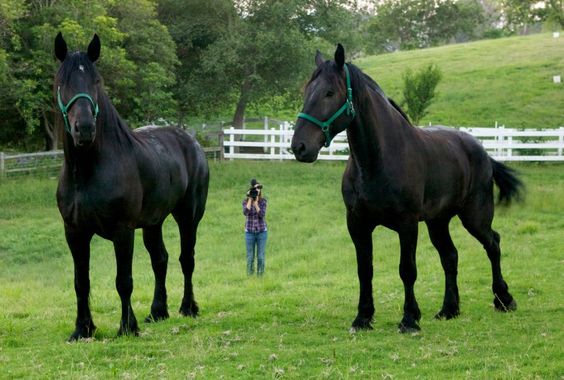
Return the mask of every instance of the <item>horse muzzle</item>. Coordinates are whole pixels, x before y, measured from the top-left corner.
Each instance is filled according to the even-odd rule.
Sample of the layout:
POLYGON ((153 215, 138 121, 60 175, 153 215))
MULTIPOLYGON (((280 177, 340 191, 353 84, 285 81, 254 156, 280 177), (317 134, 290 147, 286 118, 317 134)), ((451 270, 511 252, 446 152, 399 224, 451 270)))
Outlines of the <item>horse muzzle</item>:
POLYGON ((96 135, 96 127, 94 123, 80 123, 76 122, 73 129, 72 134, 75 146, 80 147, 87 147, 91 145, 95 141, 96 135))
POLYGON ((316 161, 319 153, 319 149, 308 148, 304 142, 294 142, 293 140, 291 147, 292 152, 298 161, 303 162, 310 163, 316 161))
POLYGON ((308 123, 304 123, 302 119, 297 119, 295 130, 291 145, 291 150, 297 160, 301 162, 311 163, 317 160, 319 152, 324 145, 324 136, 320 129, 308 123))

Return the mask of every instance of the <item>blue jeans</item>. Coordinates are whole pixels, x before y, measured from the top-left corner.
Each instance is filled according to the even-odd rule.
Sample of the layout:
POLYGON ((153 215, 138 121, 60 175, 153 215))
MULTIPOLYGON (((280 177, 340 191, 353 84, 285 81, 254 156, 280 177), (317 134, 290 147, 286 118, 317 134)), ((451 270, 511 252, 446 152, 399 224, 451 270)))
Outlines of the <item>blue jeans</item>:
POLYGON ((261 276, 264 272, 265 264, 265 250, 267 238, 267 230, 262 232, 255 233, 249 232, 245 232, 246 247, 247 255, 247 274, 251 276, 254 272, 254 263, 255 251, 257 258, 257 275, 261 276))

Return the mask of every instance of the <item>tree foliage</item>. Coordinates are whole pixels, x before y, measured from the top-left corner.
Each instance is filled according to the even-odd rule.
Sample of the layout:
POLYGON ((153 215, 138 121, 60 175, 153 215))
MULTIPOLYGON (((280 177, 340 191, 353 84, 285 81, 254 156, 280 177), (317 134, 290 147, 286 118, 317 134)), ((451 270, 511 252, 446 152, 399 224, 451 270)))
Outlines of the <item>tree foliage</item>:
POLYGON ((564 0, 547 0, 546 3, 546 20, 552 25, 554 29, 564 29, 564 0))
POLYGON ((176 67, 177 81, 173 88, 175 99, 178 105, 177 111, 179 122, 182 123, 187 115, 207 115, 223 111, 217 108, 220 104, 208 91, 207 84, 216 80, 204 75, 202 68, 203 56, 208 48, 225 35, 236 21, 238 16, 232 1, 228 0, 193 0, 180 2, 176 0, 159 0, 158 5, 158 17, 161 22, 168 27, 169 32, 176 45, 176 54, 180 64, 176 67))
POLYGON ((377 14, 368 24, 367 29, 372 39, 371 50, 376 52, 391 51, 399 49, 408 49, 423 48, 437 45, 448 42, 458 36, 463 36, 463 39, 469 39, 474 35, 474 30, 483 20, 482 8, 476 0, 390 0, 381 3, 377 9, 377 14))
POLYGON ((186 1, 181 8, 176 1, 167 0, 159 2, 159 18, 167 24, 178 47, 178 53, 181 63, 176 93, 182 113, 194 112, 206 115, 221 112, 232 112, 235 125, 241 125, 247 106, 266 102, 287 106, 295 103, 299 96, 303 79, 313 66, 311 57, 316 48, 333 44, 337 41, 343 41, 360 51, 360 42, 352 26, 358 19, 357 13, 347 7, 352 2, 343 0, 249 0, 236 2, 219 0, 211 2, 199 0, 186 1), (278 102, 271 102, 274 97, 278 102))
POLYGON ((95 32, 102 38, 102 56, 98 66, 109 93, 120 112, 133 125, 143 122, 150 122, 155 118, 174 114, 176 108, 170 89, 174 81, 174 66, 177 62, 174 43, 165 27, 157 20, 154 2, 148 0, 109 2, 105 0, 91 0, 86 7, 84 2, 76 0, 44 1, 5 0, 0 7, 0 32, 3 36, 0 57, 0 70, 7 67, 7 74, 2 81, 8 81, 0 96, 4 127, 0 138, 14 142, 29 141, 44 135, 46 149, 54 149, 57 145, 58 126, 54 125, 56 119, 52 87, 57 64, 53 57, 53 38, 59 30, 63 33, 71 49, 82 51, 95 32))
POLYGON ((297 109, 303 85, 314 66, 312 58, 316 49, 330 54, 337 42, 344 44, 352 57, 366 53, 425 47, 486 36, 501 21, 505 21, 505 31, 510 33, 532 22, 548 20, 554 25, 562 27, 564 21, 562 0, 546 0, 540 9, 533 0, 210 0, 91 0, 87 4, 79 0, 1 0, 0 9, 0 145, 5 146, 16 145, 20 148, 35 149, 43 139, 46 150, 56 148, 60 126, 55 125, 57 109, 53 97, 53 77, 58 65, 53 56, 53 40, 58 30, 62 32, 71 49, 83 50, 95 32, 101 37, 103 54, 97 64, 109 95, 120 113, 132 127, 165 120, 182 124, 196 117, 223 117, 231 113, 235 125, 240 125, 249 108, 274 111, 297 109), (373 5, 372 13, 363 7, 373 5))

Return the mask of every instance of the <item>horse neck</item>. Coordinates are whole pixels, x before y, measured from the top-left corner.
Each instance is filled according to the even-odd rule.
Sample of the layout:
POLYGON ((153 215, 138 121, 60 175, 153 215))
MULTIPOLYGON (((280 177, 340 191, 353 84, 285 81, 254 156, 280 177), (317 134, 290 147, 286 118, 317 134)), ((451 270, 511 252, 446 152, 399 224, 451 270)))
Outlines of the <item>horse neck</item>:
POLYGON ((368 94, 358 107, 356 117, 347 129, 348 140, 352 158, 360 168, 373 173, 391 160, 395 162, 401 160, 408 148, 408 142, 416 138, 414 129, 389 102, 385 96, 370 90, 368 94))
POLYGON ((108 97, 105 93, 101 93, 99 97, 99 114, 96 125, 97 132, 95 140, 92 146, 87 150, 80 150, 75 147, 70 136, 65 131, 63 141, 65 160, 68 168, 80 175, 88 175, 94 170, 99 161, 105 157, 115 159, 120 151, 131 151, 131 146, 133 138, 133 134, 122 120, 108 97))

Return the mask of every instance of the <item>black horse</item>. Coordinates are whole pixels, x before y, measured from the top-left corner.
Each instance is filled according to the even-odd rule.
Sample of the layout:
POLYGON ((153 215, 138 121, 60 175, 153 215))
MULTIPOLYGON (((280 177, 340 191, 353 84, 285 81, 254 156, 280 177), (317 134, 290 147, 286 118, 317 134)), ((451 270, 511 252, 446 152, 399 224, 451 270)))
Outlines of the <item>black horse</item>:
POLYGON ((134 230, 142 227, 144 243, 150 255, 155 278, 154 298, 146 322, 168 318, 166 287, 165 283, 168 259, 162 236, 162 225, 167 215, 172 214, 179 227, 181 242, 180 262, 184 276, 184 294, 179 313, 188 316, 197 316, 198 307, 193 295, 192 280, 197 227, 204 213, 208 190, 209 174, 206 157, 198 143, 180 128, 141 128, 132 132, 120 117, 104 90, 94 63, 100 55, 100 40, 95 34, 86 52, 67 53, 67 46, 60 32, 55 38, 55 55, 62 62, 55 78, 54 89, 65 127, 64 138, 64 160, 57 191, 57 203, 64 222, 65 235, 74 260, 74 282, 77 300, 76 328, 69 340, 91 337, 95 330, 89 306, 90 281, 89 276, 90 242, 94 233, 113 242, 117 264, 116 287, 120 297, 122 309, 119 334, 137 334, 139 329, 130 301, 133 288, 132 265, 134 230))
POLYGON ((399 233, 401 252, 399 270, 405 291, 404 314, 399 326, 401 332, 419 330, 420 311, 414 293, 414 284, 416 280, 416 249, 419 221, 425 221, 432 243, 438 251, 445 274, 445 292, 443 306, 435 317, 450 319, 459 315, 459 296, 457 284, 457 267, 458 255, 449 233, 449 221, 457 214, 464 226, 484 247, 491 262, 493 281, 494 305, 500 311, 516 310, 516 304, 502 276, 500 265, 500 235, 491 228, 494 211, 493 182, 500 188, 499 199, 505 203, 519 195, 522 184, 511 169, 489 157, 479 142, 468 134, 445 128, 436 127, 422 129, 413 127, 401 109, 386 96, 375 82, 353 65, 345 63, 345 52, 340 43, 336 49, 334 62, 324 61, 319 51, 315 59, 317 67, 306 87, 303 112, 298 115, 291 147, 297 160, 304 162, 314 162, 322 146, 327 146, 336 134, 346 129, 351 153, 342 180, 342 192, 347 212, 347 226, 356 250, 360 290, 358 314, 352 325, 353 329, 370 329, 374 311, 372 291, 372 232, 376 226, 382 225, 399 233))

